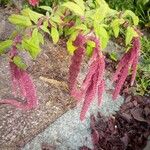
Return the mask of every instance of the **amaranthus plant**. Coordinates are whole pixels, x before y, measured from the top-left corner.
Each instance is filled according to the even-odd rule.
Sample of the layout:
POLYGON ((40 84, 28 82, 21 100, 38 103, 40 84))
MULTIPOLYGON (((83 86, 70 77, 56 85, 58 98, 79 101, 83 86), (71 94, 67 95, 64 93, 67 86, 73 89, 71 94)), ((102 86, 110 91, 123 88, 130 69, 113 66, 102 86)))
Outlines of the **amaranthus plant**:
MULTIPOLYGON (((136 27, 138 24, 138 18, 132 11, 128 10, 124 12, 118 12, 110 8, 104 0, 89 0, 85 1, 81 0, 75 0, 63 2, 59 2, 56 6, 52 7, 46 6, 40 6, 38 0, 29 0, 29 4, 45 11, 45 15, 36 12, 28 8, 23 9, 19 14, 14 14, 9 17, 9 21, 17 26, 17 31, 13 34, 11 39, 1 42, 0 53, 6 53, 11 60, 10 65, 13 83, 17 83, 20 89, 22 96, 27 99, 27 108, 32 108, 37 105, 34 87, 25 70, 27 67, 23 60, 19 55, 19 51, 25 51, 29 53, 34 60, 40 54, 41 50, 40 46, 44 43, 44 35, 45 33, 51 36, 53 43, 56 44, 59 40, 60 36, 66 37, 68 39, 66 45, 68 52, 73 55, 69 71, 69 77, 68 84, 71 96, 78 100, 84 100, 81 112, 80 119, 83 120, 95 95, 98 94, 98 104, 101 105, 103 91, 105 86, 104 76, 105 70, 105 57, 103 52, 107 45, 110 38, 119 36, 122 30, 125 34, 125 41, 127 48, 132 45, 132 46, 122 59, 125 59, 130 62, 126 65, 123 60, 119 63, 116 75, 119 80, 116 86, 113 98, 116 98, 128 74, 127 73, 131 67, 133 71, 132 82, 133 83, 136 72, 136 67, 139 55, 140 39, 136 27), (77 80, 83 58, 86 54, 89 58, 89 69, 80 89, 77 86, 77 80), (30 93, 28 90, 29 88, 33 89, 30 93), (17 39, 20 40, 16 42, 12 39, 17 39), (27 80, 26 85, 22 80, 27 80), (5 49, 12 47, 8 51, 5 49)), ((20 108, 22 108, 16 101, 4 100, 0 102, 1 103, 8 103, 20 108)))

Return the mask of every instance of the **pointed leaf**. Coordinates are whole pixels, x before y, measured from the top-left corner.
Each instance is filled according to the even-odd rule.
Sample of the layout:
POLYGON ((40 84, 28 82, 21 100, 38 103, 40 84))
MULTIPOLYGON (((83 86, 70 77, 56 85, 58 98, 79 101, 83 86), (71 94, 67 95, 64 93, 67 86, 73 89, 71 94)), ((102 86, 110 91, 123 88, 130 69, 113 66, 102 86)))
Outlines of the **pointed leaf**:
POLYGON ((84 1, 82 0, 74 0, 78 5, 79 6, 80 6, 83 11, 85 10, 84 1))
POLYGON ((139 21, 138 15, 137 17, 131 10, 126 10, 124 14, 123 13, 123 17, 131 16, 130 17, 132 18, 134 25, 138 25, 139 21))
POLYGON ((56 15, 50 18, 53 22, 61 24, 62 22, 61 17, 58 15, 56 15))
POLYGON ((19 25, 27 27, 32 25, 32 24, 29 17, 24 16, 20 15, 16 15, 14 14, 12 15, 7 19, 13 24, 19 25))
POLYGON ((100 38, 101 42, 102 49, 106 48, 109 38, 109 36, 105 28, 99 25, 100 26, 94 26, 95 31, 97 36, 100 38))
POLYGON ((82 10, 80 6, 73 2, 67 2, 62 5, 63 6, 74 12, 76 14, 80 16, 84 16, 84 10, 82 10))
POLYGON ((73 41, 69 40, 68 40, 66 44, 67 44, 67 49, 70 54, 73 54, 76 49, 77 48, 73 45, 73 41))
POLYGON ((50 35, 50 30, 49 32, 48 28, 43 25, 39 27, 42 29, 42 30, 50 35))
POLYGON ((22 14, 25 16, 29 17, 33 22, 37 24, 38 21, 43 15, 32 10, 28 8, 24 9, 21 11, 21 15, 22 14))
POLYGON ((111 24, 114 34, 115 37, 117 38, 119 34, 119 30, 121 30, 119 28, 120 24, 119 19, 114 19, 116 20, 113 20, 111 24))
POLYGON ((51 29, 51 36, 54 44, 56 44, 59 40, 59 34, 57 29, 53 27, 51 29))
POLYGON ((83 24, 81 24, 76 26, 75 25, 75 29, 83 30, 87 30, 87 26, 83 24))
POLYGON ((44 38, 42 34, 38 32, 38 38, 41 44, 44 44, 44 38))
POLYGON ((38 31, 38 30, 39 29, 35 28, 32 33, 32 37, 29 39, 23 39, 22 43, 22 47, 28 51, 29 51, 29 52, 33 59, 35 59, 40 52, 41 50, 40 46, 40 42, 41 42, 39 38, 40 37, 38 31))
POLYGON ((0 42, 0 54, 4 53, 6 49, 12 46, 13 42, 12 40, 5 40, 7 41, 0 42))
POLYGON ((39 8, 40 8, 47 11, 52 12, 52 8, 48 6, 39 6, 39 8))
POLYGON ((135 30, 131 27, 130 26, 127 28, 125 40, 126 45, 130 44, 133 38, 134 37, 138 36, 138 35, 135 30))
POLYGON ((23 61, 21 57, 17 56, 16 55, 13 59, 13 61, 18 67, 22 69, 26 69, 27 67, 25 63, 23 61))

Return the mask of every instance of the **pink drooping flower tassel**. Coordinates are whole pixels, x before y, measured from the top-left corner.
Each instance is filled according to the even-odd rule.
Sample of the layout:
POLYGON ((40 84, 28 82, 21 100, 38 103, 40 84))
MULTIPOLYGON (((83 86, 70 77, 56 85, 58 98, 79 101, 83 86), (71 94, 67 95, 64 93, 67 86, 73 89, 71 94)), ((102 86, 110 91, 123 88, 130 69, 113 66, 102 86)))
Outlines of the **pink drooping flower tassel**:
POLYGON ((24 103, 20 102, 14 99, 12 99, 0 100, 0 104, 9 104, 14 106, 20 109, 27 110, 29 110, 33 108, 37 107, 38 103, 37 99, 36 92, 34 85, 27 72, 18 68, 14 63, 10 62, 11 73, 12 79, 12 84, 14 89, 12 90, 16 90, 19 89, 20 91, 20 95, 27 101, 24 103))
MULTIPOLYGON (((103 92, 104 89, 104 81, 103 79, 105 67, 104 55, 103 57, 101 50, 100 52, 100 46, 99 39, 95 38, 92 37, 90 40, 94 41, 96 45, 96 46, 93 51, 93 54, 90 60, 90 65, 89 70, 82 84, 80 89, 78 89, 76 85, 77 77, 79 73, 83 55, 85 50, 85 37, 81 35, 79 35, 75 41, 74 44, 77 48, 72 59, 72 64, 70 65, 69 72, 69 86, 71 93, 71 94, 75 99, 79 100, 84 99, 83 105, 82 108, 80 115, 80 119, 83 120, 85 119, 86 112, 88 111, 89 107, 95 96, 98 91, 98 87, 99 87, 99 91, 101 88, 103 92)), ((99 101, 101 101, 102 97, 102 92, 100 90, 99 96, 99 101)))
POLYGON ((100 85, 98 87, 98 105, 101 106, 102 102, 103 93, 105 88, 105 82, 106 81, 102 80, 100 85))
POLYGON ((115 89, 113 93, 113 99, 115 100, 118 96, 123 85, 128 75, 129 69, 131 68, 132 70, 131 85, 133 85, 136 75, 137 65, 140 52, 140 38, 138 37, 134 37, 132 41, 132 48, 126 53, 124 55, 118 65, 118 67, 113 77, 113 81, 117 81, 117 83, 115 87, 115 89))
POLYGON ((71 64, 69 68, 69 78, 68 80, 69 84, 69 88, 71 95, 75 98, 77 99, 75 100, 79 100, 81 96, 82 96, 80 91, 77 88, 77 78, 80 71, 80 69, 83 57, 85 50, 84 46, 85 42, 84 36, 80 34, 79 34, 74 42, 74 45, 78 47, 77 48, 74 53, 74 55, 73 55, 71 60, 71 64))
POLYGON ((28 0, 29 4, 35 7, 35 6, 39 5, 39 0, 28 0))
POLYGON ((12 47, 11 52, 10 50, 9 54, 11 61, 9 62, 11 78, 12 80, 12 89, 15 97, 17 96, 17 92, 19 89, 19 94, 21 98, 25 99, 27 101, 24 103, 20 102, 14 99, 8 99, 0 100, 0 104, 9 104, 14 106, 20 109, 27 110, 29 110, 36 107, 38 104, 37 96, 36 95, 36 91, 33 83, 29 75, 26 71, 19 68, 14 64, 13 59, 18 53, 17 54, 17 49, 16 45, 21 42, 21 38, 18 34, 14 40, 14 45, 12 47))

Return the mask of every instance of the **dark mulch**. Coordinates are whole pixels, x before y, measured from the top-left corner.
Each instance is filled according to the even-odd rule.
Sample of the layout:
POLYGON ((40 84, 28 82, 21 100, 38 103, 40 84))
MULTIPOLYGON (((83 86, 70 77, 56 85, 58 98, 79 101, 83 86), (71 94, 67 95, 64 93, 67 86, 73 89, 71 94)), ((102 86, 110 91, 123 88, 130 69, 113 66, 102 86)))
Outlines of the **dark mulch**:
MULTIPOLYGON (((133 96, 129 95, 126 99, 125 103, 121 106, 120 110, 113 116, 109 118, 104 118, 99 112, 96 120, 94 116, 91 116, 91 125, 92 133, 91 131, 92 141, 93 139, 94 150, 143 150, 147 143, 148 136, 150 135, 150 98, 143 97, 137 96, 133 96)), ((90 149, 86 147, 82 147, 81 150, 90 150, 90 149)))

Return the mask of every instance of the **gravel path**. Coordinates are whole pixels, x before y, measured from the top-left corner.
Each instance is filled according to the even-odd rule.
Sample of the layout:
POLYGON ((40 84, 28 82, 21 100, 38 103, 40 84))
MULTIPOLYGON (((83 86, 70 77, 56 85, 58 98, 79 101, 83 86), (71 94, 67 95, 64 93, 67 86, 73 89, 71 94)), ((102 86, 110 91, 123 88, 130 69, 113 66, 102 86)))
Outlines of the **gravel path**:
MULTIPOLYGON (((96 114, 98 110, 99 111, 104 115, 108 116, 114 113, 118 110, 120 106, 123 102, 123 97, 120 96, 117 101, 113 101, 110 94, 108 94, 104 93, 103 100, 103 102, 101 108, 98 108, 97 103, 95 98, 95 100, 91 106, 90 111, 87 113, 87 117, 85 121, 81 122, 79 119, 79 115, 81 108, 81 103, 79 103, 77 107, 69 111, 63 115, 52 124, 44 131, 38 135, 29 143, 22 149, 25 150, 40 150, 41 148, 41 144, 46 142, 47 143, 55 147, 54 149, 59 150, 78 150, 80 146, 81 146, 85 145, 92 149, 92 145, 90 133, 90 114, 96 114)), ((107 79, 107 86, 111 86, 109 81, 107 79)))

